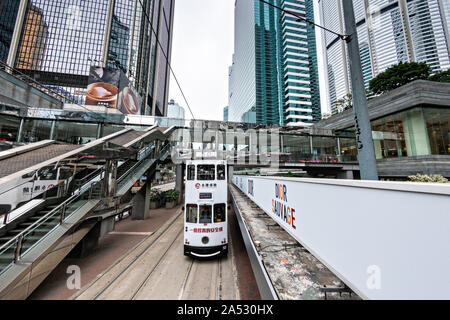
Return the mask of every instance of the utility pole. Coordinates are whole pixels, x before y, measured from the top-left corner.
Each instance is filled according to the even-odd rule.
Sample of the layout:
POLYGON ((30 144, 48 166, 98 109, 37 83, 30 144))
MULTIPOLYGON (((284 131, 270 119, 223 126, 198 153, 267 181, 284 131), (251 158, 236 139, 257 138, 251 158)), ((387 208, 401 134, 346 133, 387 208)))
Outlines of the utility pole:
POLYGON ((353 106, 355 117, 355 124, 357 144, 359 159, 359 163, 362 180, 378 180, 378 176, 376 164, 376 160, 370 120, 368 110, 368 105, 363 77, 359 46, 353 6, 353 1, 349 0, 342 0, 345 25, 345 32, 348 36, 344 37, 347 44, 348 53, 349 57, 350 73, 352 88, 353 106))

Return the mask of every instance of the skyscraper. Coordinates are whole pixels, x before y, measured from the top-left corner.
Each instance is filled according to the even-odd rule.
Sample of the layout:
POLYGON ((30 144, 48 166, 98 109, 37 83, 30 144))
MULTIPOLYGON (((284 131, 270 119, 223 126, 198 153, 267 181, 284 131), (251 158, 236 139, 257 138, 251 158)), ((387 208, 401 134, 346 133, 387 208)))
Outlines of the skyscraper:
POLYGON ((7 62, 9 52, 17 19, 17 15, 19 10, 20 0, 4 0, 0 2, 0 60, 5 63, 7 62))
MULTIPOLYGON (((5 41, 1 49, 9 52, 3 60, 42 83, 53 87, 60 87, 62 92, 69 92, 75 96, 85 94, 91 66, 99 66, 115 68, 123 71, 142 98, 144 105, 141 109, 143 114, 161 116, 167 113, 169 71, 166 55, 170 63, 174 6, 174 0, 20 0, 6 2, 12 9, 13 3, 17 7, 11 40, 5 41), (163 47, 159 48, 158 41, 163 47)), ((3 9, 1 19, 12 25, 12 18, 3 9)), ((2 34, 8 35, 7 31, 2 29, 2 34)))
POLYGON ((228 109, 229 109, 227 105, 225 108, 224 106, 223 113, 223 120, 224 122, 228 122, 228 109))
MULTIPOLYGON (((298 126, 308 126, 320 119, 320 97, 318 83, 318 73, 315 32, 314 27, 294 15, 286 13, 259 0, 237 0, 235 10, 235 50, 230 81, 229 120, 270 124, 298 126)), ((309 20, 314 22, 314 11, 313 0, 268 0, 269 3, 303 16, 309 20)))
MULTIPOLYGON (((448 69, 450 65, 450 31, 449 27, 450 11, 450 2, 445 0, 353 0, 365 84, 368 88, 370 80, 391 66, 400 62, 426 62, 430 67, 433 73, 448 69)), ((332 103, 349 94, 351 89, 348 72, 349 68, 345 43, 336 36, 328 32, 323 32, 323 40, 326 51, 326 63, 328 79, 328 91, 331 110, 337 112, 336 106, 332 103)), ((322 24, 326 27, 341 34, 345 34, 341 0, 319 0, 322 24)))

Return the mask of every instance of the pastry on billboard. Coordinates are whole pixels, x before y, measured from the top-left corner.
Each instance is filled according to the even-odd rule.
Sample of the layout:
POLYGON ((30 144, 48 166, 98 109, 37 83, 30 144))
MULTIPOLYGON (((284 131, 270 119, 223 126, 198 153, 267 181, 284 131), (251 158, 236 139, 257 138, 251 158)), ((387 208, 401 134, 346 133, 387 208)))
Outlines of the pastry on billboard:
POLYGON ((98 83, 94 83, 89 85, 87 90, 86 99, 86 105, 100 105, 109 107, 116 108, 117 102, 118 88, 112 84, 100 82, 98 83))
POLYGON ((121 106, 122 112, 126 114, 138 114, 140 108, 138 99, 132 89, 128 87, 127 87, 123 89, 121 101, 122 101, 121 106))

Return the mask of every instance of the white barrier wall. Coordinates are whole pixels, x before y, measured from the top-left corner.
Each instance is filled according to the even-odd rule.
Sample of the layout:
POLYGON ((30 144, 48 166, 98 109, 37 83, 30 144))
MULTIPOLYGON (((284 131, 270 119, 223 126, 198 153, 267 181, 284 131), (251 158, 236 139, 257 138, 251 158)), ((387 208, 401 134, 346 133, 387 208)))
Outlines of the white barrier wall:
POLYGON ((450 185, 409 183, 356 181, 348 180, 298 179, 286 178, 234 176, 233 183, 349 286, 363 298, 370 299, 450 299, 450 185))

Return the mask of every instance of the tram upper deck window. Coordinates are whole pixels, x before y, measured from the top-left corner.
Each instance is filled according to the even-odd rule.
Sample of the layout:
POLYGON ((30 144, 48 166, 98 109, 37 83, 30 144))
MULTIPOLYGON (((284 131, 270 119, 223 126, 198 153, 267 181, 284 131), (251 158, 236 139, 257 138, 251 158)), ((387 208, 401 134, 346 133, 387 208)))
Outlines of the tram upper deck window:
POLYGON ((189 165, 187 168, 187 180, 195 180, 195 165, 189 165))
POLYGON ((210 205, 203 205, 201 206, 200 207, 200 218, 199 223, 212 223, 212 206, 210 205))
POLYGON ((188 204, 186 207, 186 222, 189 223, 197 223, 198 207, 196 204, 188 204))
POLYGON ((226 222, 226 205, 224 204, 215 204, 214 207, 214 223, 219 223, 226 222))
POLYGON ((218 165, 217 168, 217 180, 225 180, 226 175, 225 166, 226 165, 218 165))
POLYGON ((197 168, 197 180, 204 181, 211 181, 215 180, 215 166, 213 165, 198 165, 197 168))

